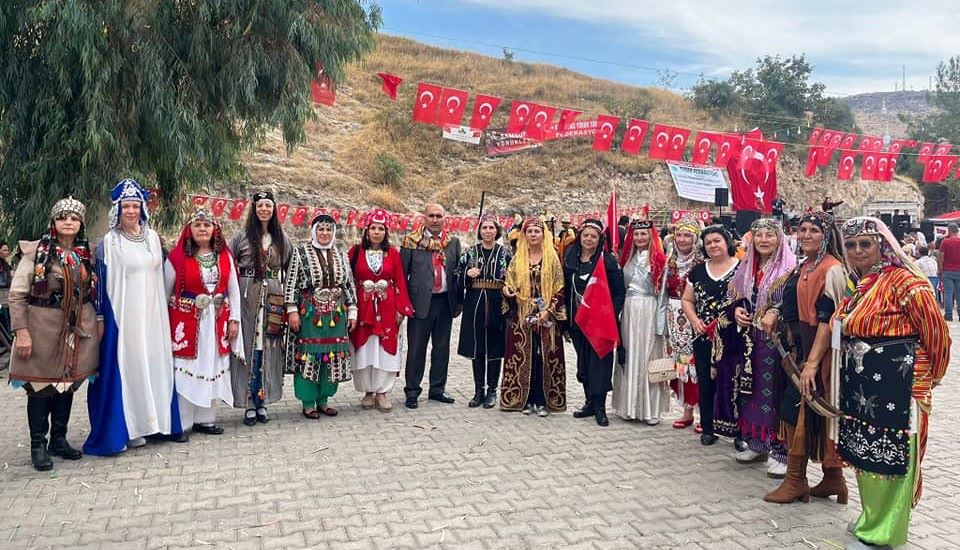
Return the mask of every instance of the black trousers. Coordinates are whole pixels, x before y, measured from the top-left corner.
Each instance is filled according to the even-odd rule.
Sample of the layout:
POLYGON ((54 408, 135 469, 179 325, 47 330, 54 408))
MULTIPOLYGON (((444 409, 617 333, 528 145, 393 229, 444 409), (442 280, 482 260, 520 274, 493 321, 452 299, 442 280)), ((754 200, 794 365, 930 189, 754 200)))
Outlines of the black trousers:
POLYGON ((698 337, 693 343, 693 354, 699 389, 699 399, 700 423, 704 434, 714 434, 714 404, 716 389, 716 382, 711 378, 712 352, 712 342, 698 337))
POLYGON ((449 305, 447 293, 433 294, 427 317, 423 319, 411 318, 407 326, 408 344, 405 372, 405 393, 407 397, 418 398, 422 391, 421 385, 425 370, 427 344, 432 343, 430 358, 431 365, 429 375, 429 395, 438 395, 444 392, 447 379, 453 315, 449 305))

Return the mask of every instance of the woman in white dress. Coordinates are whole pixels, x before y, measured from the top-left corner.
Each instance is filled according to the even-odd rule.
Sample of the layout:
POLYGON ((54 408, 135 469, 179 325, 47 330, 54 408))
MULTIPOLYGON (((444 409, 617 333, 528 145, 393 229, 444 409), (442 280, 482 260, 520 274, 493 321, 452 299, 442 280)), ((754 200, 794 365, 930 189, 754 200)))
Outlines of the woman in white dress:
POLYGON ((207 208, 197 208, 188 219, 177 244, 165 261, 164 280, 168 300, 174 361, 174 371, 181 423, 194 431, 210 435, 221 435, 224 429, 215 424, 217 399, 233 405, 230 369, 231 350, 242 362, 244 355, 242 340, 236 338, 240 332, 241 303, 236 266, 219 224, 207 208))
POLYGON ((101 341, 100 368, 97 378, 90 383, 88 391, 88 410, 92 430, 84 446, 84 453, 101 456, 112 455, 145 444, 144 436, 163 435, 181 443, 187 439, 181 427, 173 380, 173 360, 163 278, 163 254, 159 237, 148 225, 149 216, 146 208, 148 193, 133 179, 124 179, 114 188, 111 195, 113 205, 109 216, 111 229, 104 237, 96 252, 97 261, 99 314, 104 317, 104 334, 101 341))
POLYGON ((658 424, 663 414, 670 410, 670 391, 667 383, 652 383, 648 381, 647 367, 650 360, 667 356, 663 339, 666 318, 665 303, 660 291, 666 264, 666 257, 654 224, 650 221, 640 220, 630 223, 620 258, 626 286, 626 297, 621 322, 621 338, 625 352, 619 356, 620 367, 614 371, 612 404, 615 413, 622 418, 630 420, 641 420, 650 425, 658 424))

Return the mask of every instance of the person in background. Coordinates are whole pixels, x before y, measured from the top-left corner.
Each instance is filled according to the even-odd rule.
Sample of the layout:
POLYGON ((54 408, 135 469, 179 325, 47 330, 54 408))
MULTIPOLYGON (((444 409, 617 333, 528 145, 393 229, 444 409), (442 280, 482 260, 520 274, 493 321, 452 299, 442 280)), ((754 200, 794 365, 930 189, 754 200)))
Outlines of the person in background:
POLYGON ((944 318, 948 321, 953 321, 953 311, 955 302, 960 301, 960 226, 955 223, 949 223, 947 231, 947 237, 943 239, 939 246, 937 259, 939 267, 939 274, 940 282, 943 286, 943 294, 944 318))
POLYGON ((13 268, 8 260, 10 251, 9 246, 5 243, 0 243, 0 372, 6 367, 9 361, 10 347, 12 340, 12 334, 10 330, 10 317, 9 310, 7 306, 8 293, 13 273, 13 268))
POLYGON ((457 354, 471 359, 475 391, 474 396, 467 405, 472 408, 482 405, 487 409, 495 407, 506 337, 506 320, 502 310, 502 290, 512 256, 508 250, 496 242, 500 237, 501 229, 493 214, 484 214, 481 218, 478 230, 481 242, 469 248, 461 255, 457 268, 457 290, 464 308, 457 354))
POLYGON ((13 278, 9 295, 12 326, 16 334, 10 368, 10 385, 26 391, 31 460, 36 471, 47 471, 53 468, 52 455, 77 461, 83 454, 68 443, 66 436, 71 413, 74 393, 86 379, 95 375, 98 367, 101 329, 93 303, 94 273, 85 231, 85 206, 71 197, 57 201, 51 210, 49 228, 39 241, 21 241, 20 246, 23 255, 13 278))
POLYGON ((919 257, 915 262, 920 269, 929 280, 935 293, 938 304, 942 304, 940 293, 938 289, 939 287, 938 263, 934 251, 930 251, 927 247, 922 246, 918 248, 919 257))

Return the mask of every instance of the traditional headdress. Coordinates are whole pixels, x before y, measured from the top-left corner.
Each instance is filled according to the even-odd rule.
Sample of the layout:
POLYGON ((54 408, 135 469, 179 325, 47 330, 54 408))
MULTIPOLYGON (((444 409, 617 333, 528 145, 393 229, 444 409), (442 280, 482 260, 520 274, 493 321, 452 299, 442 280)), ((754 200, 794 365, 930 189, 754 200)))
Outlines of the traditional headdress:
POLYGON ((111 229, 119 225, 121 210, 120 204, 125 201, 136 201, 140 203, 140 225, 148 224, 149 216, 147 205, 149 197, 149 192, 145 189, 136 181, 130 178, 121 180, 111 191, 111 198, 112 204, 109 215, 109 222, 111 229))
POLYGON ((481 216, 477 225, 477 236, 480 240, 480 227, 485 223, 492 223, 496 229, 496 235, 495 239, 497 239, 501 236, 502 228, 497 217, 494 213, 490 212, 486 212, 481 216))
POLYGON ((197 206, 191 213, 186 220, 186 224, 189 225, 196 222, 205 221, 217 226, 221 225, 210 209, 204 206, 197 206))
MULTIPOLYGON (((529 244, 525 235, 518 239, 516 253, 508 268, 506 284, 516 292, 520 318, 526 317, 534 313, 534 306, 532 302, 532 288, 530 278, 529 244)), ((563 289, 563 271, 555 247, 547 243, 542 243, 542 260, 540 274, 540 284, 541 294, 545 302, 552 300, 555 294, 563 289)), ((529 217, 523 221, 523 231, 532 226, 544 228, 544 222, 537 218, 529 217)))
POLYGON ((675 232, 681 232, 681 231, 690 233, 699 238, 702 230, 702 227, 700 222, 696 215, 691 212, 687 212, 682 215, 675 225, 675 232))
POLYGON ((325 213, 319 213, 311 220, 311 242, 313 246, 319 249, 329 249, 335 247, 336 237, 336 223, 333 217, 325 213), (316 232, 319 227, 329 228, 333 234, 330 242, 326 245, 320 244, 316 237, 316 232))
MULTIPOLYGON (((870 236, 876 239, 881 248, 881 260, 884 264, 904 268, 923 280, 929 281, 927 277, 914 262, 912 258, 904 252, 893 234, 885 223, 879 219, 872 217, 856 217, 846 220, 842 227, 841 232, 844 240, 862 236, 870 236)), ((853 274, 853 268, 845 254, 848 270, 853 274)))
POLYGON ((174 249, 180 249, 187 256, 193 257, 195 253, 191 227, 193 223, 204 221, 212 224, 214 228, 211 238, 211 248, 218 254, 227 247, 220 223, 209 208, 205 206, 197 206, 191 212, 186 219, 178 243, 174 249))
POLYGON ((51 209, 51 220, 59 219, 69 213, 72 213, 76 215, 81 219, 81 223, 85 223, 85 213, 86 209, 83 203, 70 196, 56 202, 51 209))
POLYGON ((272 192, 266 190, 260 191, 252 195, 252 202, 254 206, 261 200, 268 200, 276 204, 274 196, 272 192))
POLYGON ((367 220, 368 226, 373 223, 385 225, 385 228, 388 224, 390 217, 387 211, 381 208, 378 208, 371 211, 368 215, 367 220))
POLYGON ((820 248, 813 262, 808 269, 809 273, 815 269, 826 254, 829 254, 842 261, 841 248, 841 238, 832 214, 820 211, 808 211, 802 215, 799 221, 798 226, 803 223, 810 223, 819 228, 824 235, 820 248))
POLYGON ((581 227, 581 231, 586 228, 590 228, 594 229, 599 232, 602 240, 604 233, 604 227, 602 221, 595 219, 587 219, 583 221, 581 227))
POLYGON ((650 238, 648 246, 648 253, 650 265, 651 278, 654 285, 659 287, 661 275, 663 275, 666 265, 666 255, 657 230, 652 220, 637 219, 632 221, 628 226, 623 245, 620 251, 620 264, 622 268, 630 261, 634 253, 633 234, 635 230, 640 229, 648 230, 650 234, 650 238))
POLYGON ((796 265, 796 256, 787 243, 781 222, 773 218, 761 218, 751 223, 751 232, 766 230, 774 231, 777 235, 778 241, 777 248, 765 266, 758 265, 758 260, 755 248, 755 237, 747 247, 746 252, 746 257, 736 271, 732 284, 737 298, 749 298, 753 296, 755 280, 760 268, 764 269, 762 279, 757 289, 755 306, 759 308, 766 304, 769 291, 773 283, 782 275, 793 269, 796 265))

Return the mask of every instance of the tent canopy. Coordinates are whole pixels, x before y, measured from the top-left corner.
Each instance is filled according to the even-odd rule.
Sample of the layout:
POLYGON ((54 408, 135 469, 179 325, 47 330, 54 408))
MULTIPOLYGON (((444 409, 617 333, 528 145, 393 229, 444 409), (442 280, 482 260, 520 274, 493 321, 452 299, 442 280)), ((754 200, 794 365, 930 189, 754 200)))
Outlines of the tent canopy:
POLYGON ((945 213, 928 219, 928 221, 945 223, 952 222, 956 222, 960 223, 960 211, 953 211, 955 212, 945 213))

